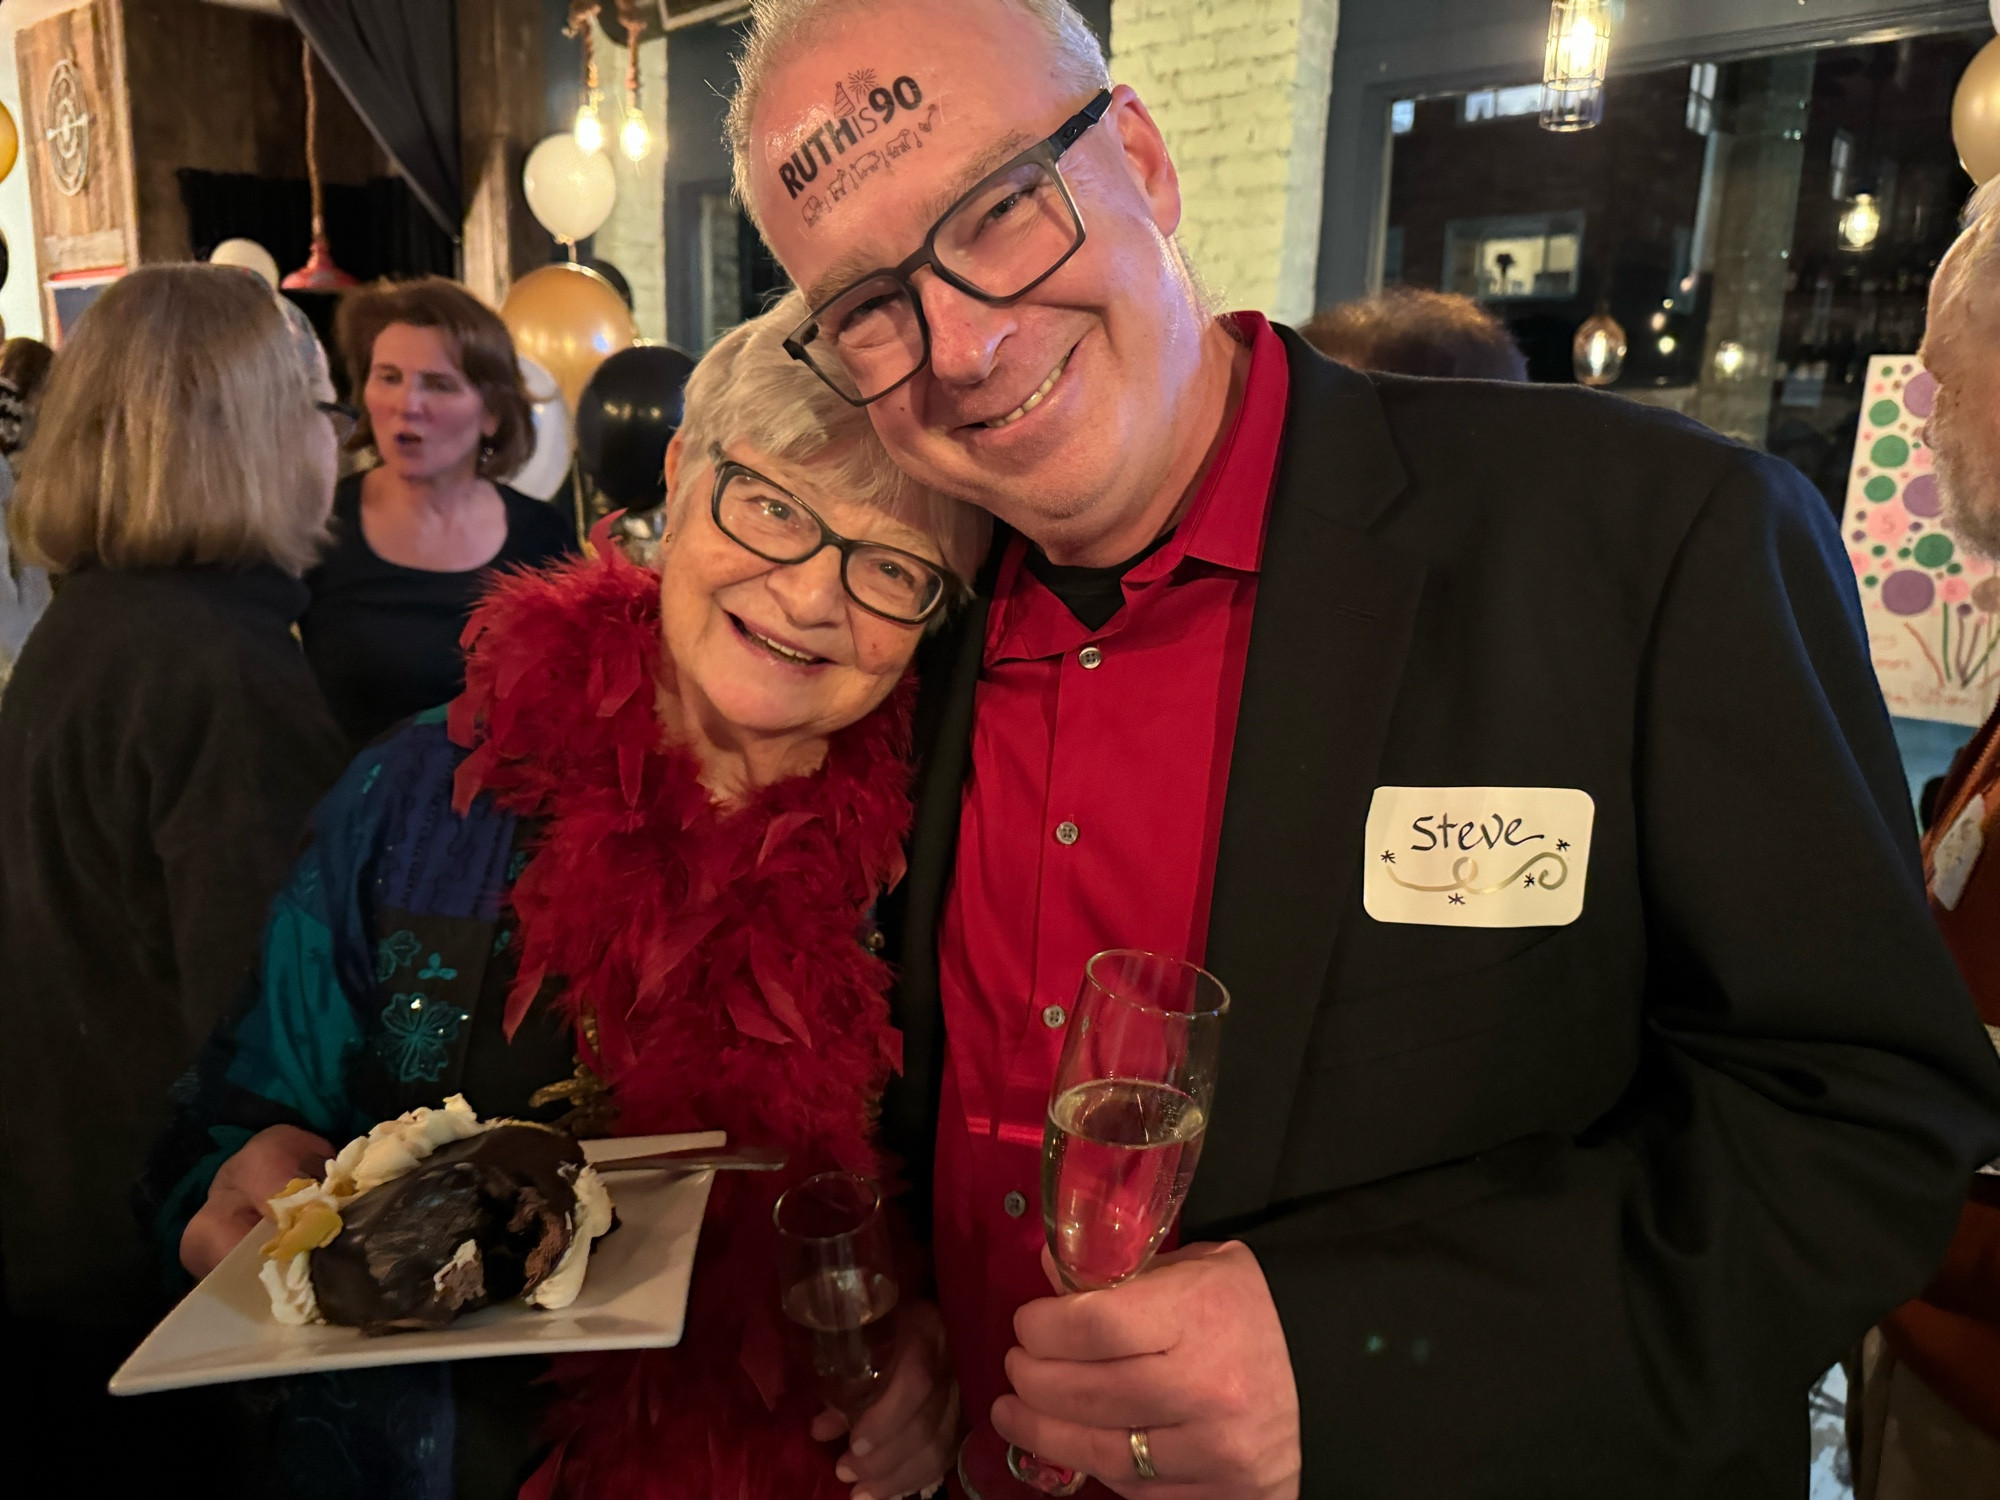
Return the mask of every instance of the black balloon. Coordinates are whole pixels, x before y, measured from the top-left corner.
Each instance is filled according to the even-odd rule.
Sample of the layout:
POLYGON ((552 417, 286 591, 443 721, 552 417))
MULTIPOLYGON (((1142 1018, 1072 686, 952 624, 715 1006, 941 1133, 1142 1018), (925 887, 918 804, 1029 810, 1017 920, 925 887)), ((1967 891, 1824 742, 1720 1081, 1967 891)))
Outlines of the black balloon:
POLYGON ((682 420, 684 384, 696 361, 689 354, 669 345, 631 347, 613 354, 601 364, 579 398, 576 433, 580 463, 601 494, 616 505, 635 511, 649 510, 665 501, 663 470, 666 449, 682 420))

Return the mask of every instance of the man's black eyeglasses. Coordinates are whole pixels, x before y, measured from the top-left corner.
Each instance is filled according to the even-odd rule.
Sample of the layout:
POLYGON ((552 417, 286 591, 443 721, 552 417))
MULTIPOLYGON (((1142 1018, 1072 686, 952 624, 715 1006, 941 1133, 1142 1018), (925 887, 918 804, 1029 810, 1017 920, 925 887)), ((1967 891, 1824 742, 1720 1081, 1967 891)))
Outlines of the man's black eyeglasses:
POLYGON ((749 467, 728 459, 718 445, 709 451, 716 470, 711 509, 716 526, 726 536, 761 559, 783 565, 802 564, 830 545, 840 550, 842 587, 860 608, 894 623, 917 626, 929 619, 946 600, 951 575, 938 565, 900 548, 842 537, 804 502, 749 467))
POLYGON ((784 341, 784 348, 851 404, 862 407, 882 398, 917 374, 930 360, 930 334, 911 277, 926 267, 961 292, 992 305, 1006 305, 1029 293, 1068 261, 1086 240, 1083 221, 1058 165, 1060 159, 1107 111, 1113 95, 1103 90, 1053 134, 988 175, 952 205, 930 229, 921 248, 895 268, 868 273, 817 307, 784 341))

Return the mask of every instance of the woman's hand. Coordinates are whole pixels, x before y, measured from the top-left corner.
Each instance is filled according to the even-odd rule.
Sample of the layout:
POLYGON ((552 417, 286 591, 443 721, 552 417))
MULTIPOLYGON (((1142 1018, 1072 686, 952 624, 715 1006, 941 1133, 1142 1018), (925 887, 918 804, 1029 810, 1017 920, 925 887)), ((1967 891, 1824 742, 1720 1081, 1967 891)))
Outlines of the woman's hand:
MULTIPOLYGON (((835 1469, 840 1480, 854 1485, 853 1500, 890 1500, 935 1489, 954 1462, 960 1435, 960 1397, 949 1367, 941 1318, 935 1304, 921 1301, 904 1304, 899 1315, 896 1364, 882 1395, 853 1426, 849 1448, 835 1469)), ((826 1442, 848 1431, 844 1416, 829 1409, 813 1421, 812 1437, 826 1442)))
POLYGON ((258 1133, 222 1164, 211 1184, 206 1203, 189 1222, 179 1246, 181 1264, 198 1279, 206 1276, 266 1216, 267 1202, 295 1178, 319 1178, 334 1149, 329 1142, 310 1132, 291 1125, 276 1125, 258 1133))

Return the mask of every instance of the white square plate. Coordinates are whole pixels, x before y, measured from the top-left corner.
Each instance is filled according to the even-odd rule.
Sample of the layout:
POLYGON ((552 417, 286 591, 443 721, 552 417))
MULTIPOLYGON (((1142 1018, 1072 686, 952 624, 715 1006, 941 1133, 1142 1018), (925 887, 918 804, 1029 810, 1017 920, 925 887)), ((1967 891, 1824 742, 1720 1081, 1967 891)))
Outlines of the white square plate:
MULTIPOLYGON (((692 1265, 713 1173, 679 1175, 638 1171, 606 1177, 620 1225, 597 1243, 581 1293, 570 1307, 554 1312, 513 1301, 464 1316, 442 1330, 370 1337, 351 1327, 285 1325, 272 1316, 268 1294, 258 1279, 265 1231, 249 1234, 151 1333, 109 1381, 112 1394, 126 1395, 308 1372, 511 1355, 672 1346, 681 1338, 692 1265)), ((584 1141, 587 1160, 599 1162, 660 1151, 725 1145, 726 1135, 719 1132, 584 1141)))

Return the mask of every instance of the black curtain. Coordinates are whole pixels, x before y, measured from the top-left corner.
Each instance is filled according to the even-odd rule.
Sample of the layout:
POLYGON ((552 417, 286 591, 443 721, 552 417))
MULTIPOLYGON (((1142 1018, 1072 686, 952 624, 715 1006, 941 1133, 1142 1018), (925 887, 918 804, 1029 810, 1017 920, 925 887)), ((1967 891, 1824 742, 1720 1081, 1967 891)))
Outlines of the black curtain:
MULTIPOLYGON (((336 264, 363 281, 434 274, 456 276, 456 247, 400 178, 377 178, 361 186, 327 184, 324 189, 326 229, 336 264)), ((194 254, 204 261, 220 241, 237 236, 253 239, 270 251, 284 274, 299 268, 309 253, 311 233, 310 191, 306 181, 185 169, 176 172, 194 254)), ((290 292, 285 294, 302 307, 331 352, 331 322, 337 299, 332 293, 290 292)), ((335 369, 335 382, 344 389, 345 373, 335 369)))
POLYGON ((284 0, 285 10, 408 183, 423 208, 454 242, 460 235, 463 196, 455 60, 455 6, 452 0, 284 0))

